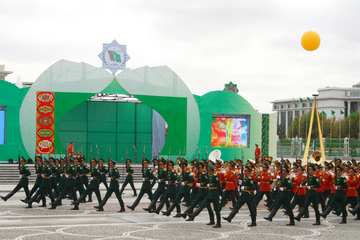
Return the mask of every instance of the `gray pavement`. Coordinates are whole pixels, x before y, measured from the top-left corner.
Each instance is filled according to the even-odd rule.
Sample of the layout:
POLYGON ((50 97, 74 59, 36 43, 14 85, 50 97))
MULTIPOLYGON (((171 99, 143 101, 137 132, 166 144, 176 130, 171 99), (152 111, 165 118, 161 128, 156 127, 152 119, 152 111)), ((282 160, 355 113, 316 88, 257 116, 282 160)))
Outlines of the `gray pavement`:
MULTIPOLYGON (((76 211, 71 210, 70 200, 63 200, 63 206, 59 206, 56 210, 50 210, 46 208, 39 208, 35 202, 33 209, 25 209, 25 204, 19 200, 24 197, 24 192, 20 191, 6 202, 0 200, 0 239, 85 239, 208 239, 281 239, 338 239, 343 238, 358 239, 358 230, 360 221, 354 221, 352 216, 348 216, 348 224, 338 224, 341 218, 331 214, 325 219, 321 219, 322 226, 313 226, 314 216, 312 209, 310 211, 310 219, 303 219, 294 226, 286 226, 289 220, 280 209, 272 223, 262 219, 270 213, 263 207, 258 208, 257 226, 250 228, 246 225, 250 223, 249 213, 246 207, 242 208, 231 223, 222 220, 222 227, 217 229, 205 225, 209 221, 206 209, 192 222, 187 222, 181 218, 166 217, 166 216, 147 213, 141 209, 151 203, 146 194, 134 212, 128 209, 122 213, 116 212, 121 208, 114 194, 104 208, 105 212, 98 212, 92 207, 98 204, 93 193, 93 202, 80 204, 80 210, 76 211)), ((132 195, 132 191, 129 187, 123 194, 123 199, 126 205, 130 205, 135 199, 132 195)), ((4 195, 14 187, 10 185, 0 185, 0 195, 4 195)), ((222 216, 227 216, 230 212, 227 205, 222 212, 222 216)), ((105 190, 102 185, 101 195, 105 196, 105 190)), ((142 184, 136 184, 138 190, 142 184)), ((263 206, 261 202, 259 206, 263 206)))

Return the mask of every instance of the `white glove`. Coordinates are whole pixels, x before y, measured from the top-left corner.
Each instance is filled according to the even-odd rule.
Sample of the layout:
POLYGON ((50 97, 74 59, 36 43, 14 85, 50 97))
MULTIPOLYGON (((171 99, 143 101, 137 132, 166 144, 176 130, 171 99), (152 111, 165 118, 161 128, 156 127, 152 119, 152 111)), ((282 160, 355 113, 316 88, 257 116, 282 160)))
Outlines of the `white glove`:
POLYGON ((242 185, 242 180, 239 180, 239 185, 242 185))
POLYGON ((279 187, 280 191, 284 191, 284 187, 280 187, 280 189, 279 187))
POLYGON ((68 174, 65 174, 65 177, 68 178, 69 177, 68 174))
POLYGON ((281 177, 278 175, 276 178, 276 179, 280 179, 281 177))
POLYGON ((178 175, 179 176, 182 174, 179 172, 178 175))
POLYGON ((224 170, 220 172, 223 174, 225 174, 227 172, 224 170))
POLYGON ((303 187, 302 183, 301 185, 300 183, 300 187, 303 187))
POLYGON ((53 174, 51 174, 50 177, 53 177, 53 174))
POLYGON ((334 173, 333 172, 329 172, 331 176, 334 176, 334 173))
POLYGON ((241 190, 245 190, 245 186, 241 186, 241 190))
POLYGON ((350 177, 347 175, 345 175, 345 178, 348 179, 350 177))
POLYGON ((181 185, 185 186, 185 182, 181 182, 181 185))
POLYGON ((168 181, 165 181, 165 184, 168 185, 169 184, 168 181))
POLYGON ((91 177, 90 176, 90 180, 93 180, 95 178, 91 177))
POLYGON ((109 181, 111 181, 111 178, 109 177, 106 179, 109 181))
POLYGON ((210 186, 210 184, 207 184, 208 189, 210 186))
POLYGON ((307 174, 306 173, 303 174, 306 178, 307 174))
POLYGON ((307 186, 307 189, 311 189, 311 186, 307 186))
POLYGON ((333 187, 337 190, 338 188, 338 186, 333 187))
POLYGON ((295 178, 297 176, 295 174, 291 174, 291 179, 295 178))
POLYGON ((274 176, 274 173, 271 173, 271 176, 274 176))
POLYGON ((202 185, 200 183, 196 183, 196 186, 199 187, 202 185))
POLYGON ((145 178, 142 178, 142 181, 145 181, 145 178))
POLYGON ((175 181, 176 184, 180 182, 176 181, 175 181))
POLYGON ((193 174, 195 173, 190 173, 191 176, 195 175, 193 174))
POLYGON ((36 174, 36 170, 34 170, 34 174, 36 174))
POLYGON ((272 190, 277 191, 277 188, 276 187, 272 190))
POLYGON ((158 169, 158 166, 155 166, 155 169, 158 169))
POLYGON ((158 179, 157 182, 160 183, 161 183, 161 179, 158 179))
POLYGON ((44 174, 41 174, 42 177, 44 177, 44 174))
POLYGON ((20 173, 19 178, 22 178, 22 175, 20 173))
POLYGON ((126 174, 125 172, 126 176, 128 175, 127 171, 126 174))
POLYGON ((63 175, 61 172, 60 176, 62 177, 63 175))

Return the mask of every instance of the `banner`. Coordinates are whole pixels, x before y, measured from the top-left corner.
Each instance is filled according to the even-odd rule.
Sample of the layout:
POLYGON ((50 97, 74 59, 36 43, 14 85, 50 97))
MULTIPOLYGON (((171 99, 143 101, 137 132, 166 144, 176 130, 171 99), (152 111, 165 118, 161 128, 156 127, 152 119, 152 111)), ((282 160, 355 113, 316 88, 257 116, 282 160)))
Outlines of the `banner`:
POLYGON ((36 154, 54 154, 54 139, 55 117, 55 92, 37 92, 36 99, 37 104, 36 113, 36 154))

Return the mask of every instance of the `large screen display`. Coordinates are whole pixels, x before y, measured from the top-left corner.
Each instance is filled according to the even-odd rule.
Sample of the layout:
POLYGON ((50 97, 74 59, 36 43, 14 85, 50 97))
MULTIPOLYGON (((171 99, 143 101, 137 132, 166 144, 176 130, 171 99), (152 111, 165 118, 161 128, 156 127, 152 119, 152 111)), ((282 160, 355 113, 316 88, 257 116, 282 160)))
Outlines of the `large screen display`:
POLYGON ((249 148, 250 143, 249 139, 250 133, 249 135, 250 125, 250 115, 230 114, 212 114, 212 119, 211 148, 249 148))

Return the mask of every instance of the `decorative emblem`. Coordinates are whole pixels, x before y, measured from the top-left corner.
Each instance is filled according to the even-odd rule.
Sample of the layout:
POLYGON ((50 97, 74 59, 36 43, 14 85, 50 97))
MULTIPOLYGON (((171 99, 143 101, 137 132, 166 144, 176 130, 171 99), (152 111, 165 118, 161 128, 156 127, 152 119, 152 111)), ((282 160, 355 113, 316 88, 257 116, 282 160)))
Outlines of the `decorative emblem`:
POLYGON ((38 108, 38 110, 41 114, 42 113, 46 114, 49 113, 53 112, 53 107, 45 105, 41 106, 38 108))
POLYGON ((102 67, 106 69, 109 69, 114 75, 118 70, 122 70, 126 69, 126 63, 130 58, 130 57, 126 52, 126 45, 119 45, 117 41, 113 39, 112 43, 108 44, 104 43, 103 46, 103 51, 98 55, 99 57, 102 61, 102 67))
POLYGON ((42 137, 49 137, 53 135, 53 132, 49 129, 40 129, 42 130, 38 131, 38 135, 40 135, 42 137))
POLYGON ((224 91, 228 91, 236 93, 240 92, 239 91, 237 88, 237 84, 233 84, 231 81, 229 84, 225 84, 225 86, 224 91))
POLYGON ((38 97, 38 100, 42 102, 49 102, 53 100, 53 95, 49 93, 42 93, 44 94, 40 94, 38 97))
POLYGON ((38 146, 42 149, 46 149, 51 148, 53 144, 52 143, 51 141, 47 140, 41 140, 38 144, 38 146))
POLYGON ((313 152, 312 156, 316 162, 319 162, 320 161, 322 156, 321 153, 316 151, 317 152, 313 152))
POLYGON ((46 116, 43 117, 38 119, 38 123, 44 126, 47 126, 53 124, 54 120, 53 122, 53 119, 46 116))

